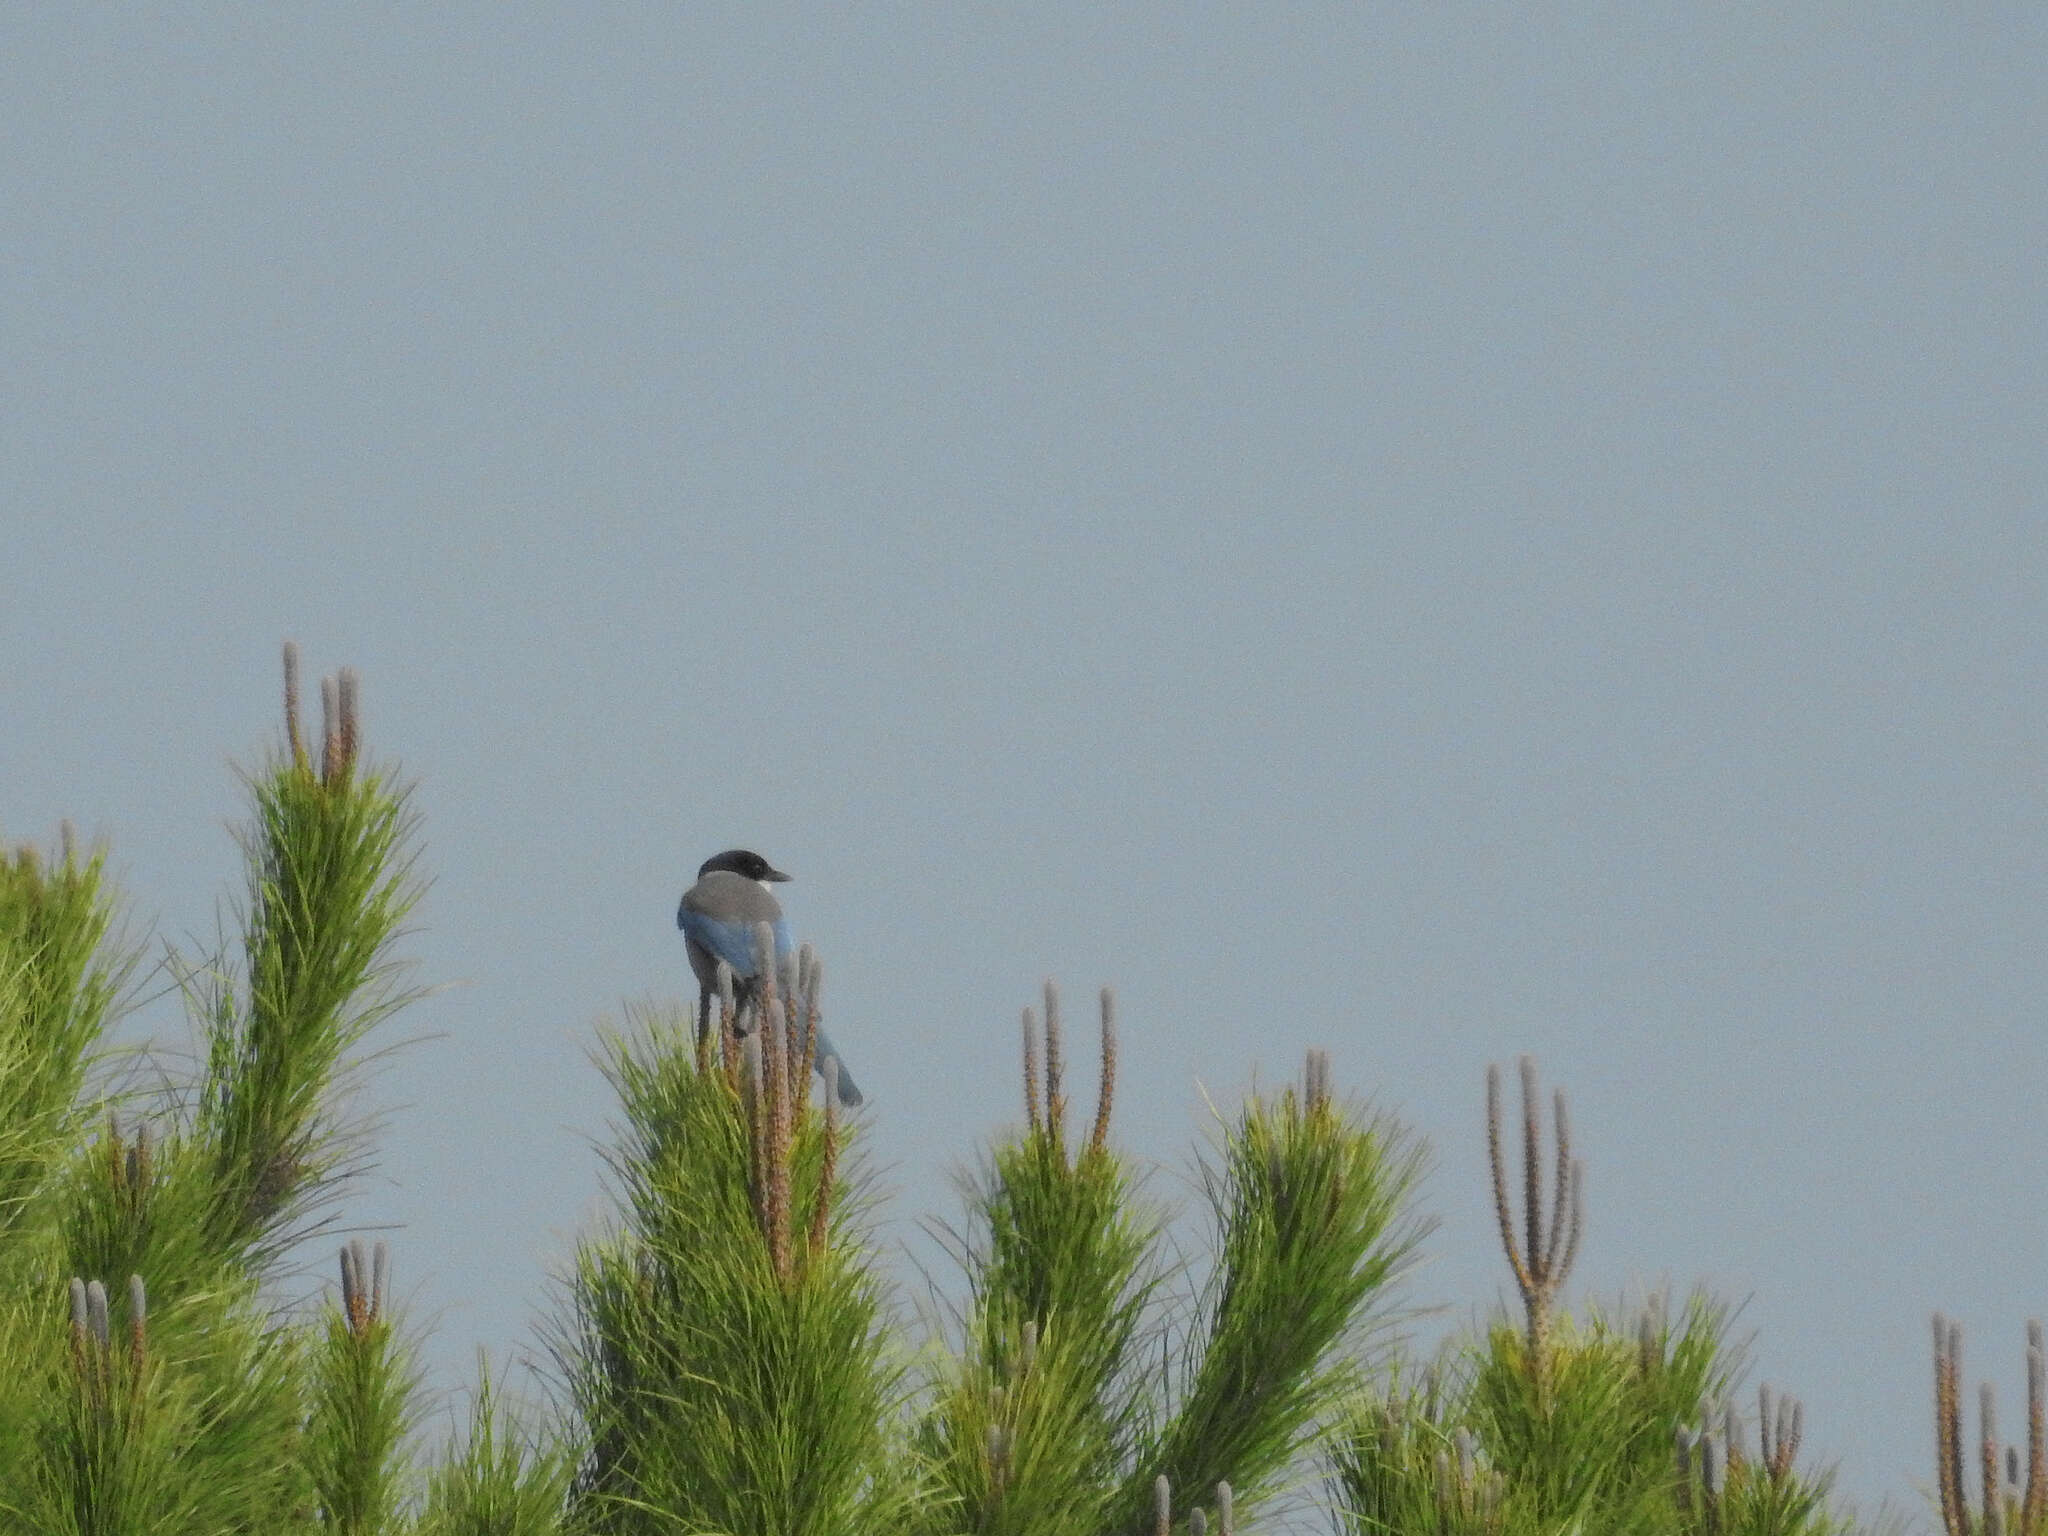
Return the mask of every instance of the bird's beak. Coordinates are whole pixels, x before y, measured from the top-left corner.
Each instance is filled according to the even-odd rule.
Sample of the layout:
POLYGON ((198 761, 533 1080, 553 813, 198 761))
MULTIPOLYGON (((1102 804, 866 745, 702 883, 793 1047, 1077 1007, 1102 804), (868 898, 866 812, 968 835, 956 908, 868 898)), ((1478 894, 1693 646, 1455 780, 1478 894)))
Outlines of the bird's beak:
POLYGON ((792 876, 771 867, 762 877, 765 881, 776 882, 787 882, 791 880, 792 876))

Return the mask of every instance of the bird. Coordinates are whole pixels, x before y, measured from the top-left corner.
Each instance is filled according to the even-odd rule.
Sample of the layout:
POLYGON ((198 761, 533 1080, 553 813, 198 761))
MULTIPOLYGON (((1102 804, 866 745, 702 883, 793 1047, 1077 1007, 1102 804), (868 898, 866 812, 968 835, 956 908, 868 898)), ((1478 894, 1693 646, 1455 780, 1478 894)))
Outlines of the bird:
MULTIPOLYGON (((717 968, 722 960, 735 978, 735 1002, 744 1006, 758 987, 754 932, 757 924, 766 923, 772 928, 778 969, 794 948, 780 905, 769 886, 792 879, 761 855, 748 849, 731 849, 712 856, 700 866, 697 881, 682 894, 676 921, 685 936, 687 957, 700 986, 699 1029, 704 1028, 718 987, 717 968)), ((822 1075, 828 1060, 838 1060, 838 1100, 851 1108, 864 1099, 822 1026, 816 1034, 815 1062, 822 1075)))

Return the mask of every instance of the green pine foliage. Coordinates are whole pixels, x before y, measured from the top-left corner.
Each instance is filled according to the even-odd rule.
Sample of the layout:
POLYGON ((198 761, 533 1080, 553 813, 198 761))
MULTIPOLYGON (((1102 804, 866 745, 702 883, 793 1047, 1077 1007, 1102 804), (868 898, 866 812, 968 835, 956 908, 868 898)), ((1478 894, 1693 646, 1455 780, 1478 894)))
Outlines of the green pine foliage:
MULTIPOLYGON (((1102 993, 1100 1082, 1092 1119, 1072 1124, 1058 992, 1024 1017, 1023 1125, 994 1139, 962 1182, 967 1211, 951 1245, 960 1270, 933 1322, 914 1328, 895 1302, 855 1125, 812 1083, 823 969, 808 949, 747 999, 726 986, 714 1019, 648 1003, 601 1037, 598 1062, 619 1096, 610 1220, 584 1237, 558 1294, 540 1400, 513 1410, 481 1360, 465 1426, 427 1445, 416 1340, 391 1313, 386 1245, 344 1244, 338 1300, 293 1301, 287 1266, 332 1221, 372 1146, 341 1090, 410 999, 395 948, 418 899, 416 828, 401 781, 363 758, 353 674, 323 684, 319 739, 300 734, 296 653, 287 647, 284 744, 248 781, 247 897, 220 956, 170 960, 203 1045, 196 1072, 123 1093, 108 1042, 137 966, 101 850, 0 853, 0 1532, 25 1536, 315 1536, 1152 1536, 1271 1529, 1308 1505, 1341 1532, 1412 1536, 1833 1536, 1856 1527, 1820 1472, 1800 1466, 1801 1410, 1763 1388, 1750 1417, 1735 1402, 1745 1363, 1712 1299, 1612 1310, 1566 1302, 1587 1206, 1561 1094, 1546 1129, 1532 1064, 1522 1066, 1521 1179, 1512 1183, 1499 1073, 1486 1084, 1493 1209, 1521 1314, 1493 1316, 1423 1360, 1391 1330, 1397 1291, 1430 1226, 1414 1203, 1425 1148, 1389 1117, 1333 1091, 1329 1058, 1313 1051, 1303 1080, 1224 1111, 1198 1177, 1210 1240, 1197 1262, 1177 1260, 1174 1217, 1111 1134, 1118 1047, 1113 996, 1102 993)), ((1945 1536, 2048 1536, 2048 1367, 2038 1326, 2029 1333, 2026 1455, 1998 1438, 1987 1386, 1975 1463, 1964 1454, 1959 1327, 1936 1319, 1937 1484, 1945 1536)))
POLYGON ((481 1355, 466 1437, 450 1442, 428 1476, 423 1503, 411 1536, 551 1536, 564 1529, 563 1515, 576 1465, 568 1448, 577 1442, 573 1435, 551 1437, 524 1430, 503 1403, 487 1358, 481 1355))
POLYGON ((295 1453, 301 1442, 298 1340, 276 1332, 249 1296, 187 1295, 169 1308, 152 1306, 138 1276, 123 1289, 74 1280, 72 1314, 61 1357, 45 1357, 29 1412, 36 1429, 9 1511, 23 1532, 105 1536, 137 1532, 198 1533, 290 1527, 292 1512, 308 1509, 307 1487, 295 1453))
POLYGON ((342 1287, 339 1306, 329 1309, 319 1340, 312 1346, 312 1391, 305 1455, 325 1527, 343 1536, 374 1536, 393 1527, 408 1491, 407 1436, 417 1412, 418 1375, 409 1346, 387 1312, 388 1248, 379 1242, 372 1253, 359 1239, 341 1250, 342 1287))
POLYGON ((713 1051, 684 1016, 649 1010, 636 1016, 631 1033, 606 1038, 606 1066, 624 1105, 623 1145, 611 1164, 624 1216, 618 1231, 587 1243, 579 1257, 559 1359, 592 1444, 573 1502, 578 1518, 596 1532, 716 1531, 738 1536, 855 1536, 903 1531, 907 1496, 890 1463, 890 1428, 903 1374, 883 1339, 884 1297, 874 1254, 843 1191, 843 1130, 833 1094, 821 1110, 808 1103, 808 1049, 798 1042, 811 996, 769 993, 744 1051, 728 1014, 713 1051))
POLYGON ((1800 1410, 1762 1393, 1754 1454, 1731 1394, 1743 1360, 1728 1338, 1725 1309, 1695 1294, 1674 1323, 1660 1297, 1630 1316, 1613 1317, 1594 1306, 1579 1320, 1557 1309, 1558 1295, 1576 1254, 1583 1217, 1583 1170, 1572 1158, 1564 1097, 1554 1099, 1555 1152, 1548 1177, 1541 1161, 1542 1121, 1532 1062, 1522 1066, 1522 1223, 1515 1223, 1504 1155, 1499 1073, 1489 1071, 1487 1136, 1500 1238, 1525 1309, 1519 1322, 1504 1317, 1453 1347, 1416 1380, 1395 1375, 1355 1397, 1328 1453, 1329 1489, 1348 1532, 1396 1536, 1833 1536, 1854 1526, 1826 1503, 1827 1478, 1796 1472, 1800 1410))
POLYGON ((287 650, 287 753, 249 783, 256 816, 244 840, 250 879, 244 920, 242 985, 238 993, 220 984, 218 969, 199 979, 209 1061, 193 1131, 215 1199, 207 1230, 222 1250, 248 1249, 259 1264, 300 1235, 293 1225, 314 1210, 351 1150, 349 1135, 331 1120, 334 1083, 345 1059, 372 1029, 413 997, 395 986, 391 944, 419 897, 411 856, 413 822, 403 791, 360 759, 354 674, 345 671, 323 687, 324 730, 317 769, 298 732, 296 652, 287 650))
POLYGON ((383 1391, 345 1373, 315 1327, 281 1315, 265 1294, 298 1227, 336 1186, 353 1135, 336 1089, 368 1030, 405 998, 392 986, 394 937, 414 897, 405 794, 360 761, 354 677, 346 673, 323 687, 324 733, 317 768, 298 736, 296 654, 287 649, 287 748, 249 781, 254 817, 244 839, 251 894, 243 925, 243 972, 179 962, 208 1050, 196 1081, 160 1078, 147 1095, 122 1095, 97 1071, 135 956, 120 943, 101 853, 80 859, 68 836, 54 861, 21 849, 6 859, 0 887, 0 1179, 0 1357, 0 1528, 13 1533, 202 1533, 383 1528, 398 1501, 364 1471, 353 1484, 331 1474, 347 1434, 358 1465, 379 1432, 350 1416, 373 1410, 403 1429, 410 1379, 395 1356, 383 1391))
POLYGON ((100 852, 80 859, 67 824, 57 860, 48 860, 31 844, 0 854, 0 1242, 15 1234, 37 1208, 45 1184, 71 1151, 85 1110, 84 1083, 137 958, 130 947, 110 940, 116 918, 100 852))
POLYGON ((961 1350, 933 1367, 915 1443, 937 1495, 922 1513, 921 1530, 1021 1533, 1111 1529, 1146 1421, 1145 1376, 1153 1361, 1140 1330, 1161 1277, 1156 1252, 1162 1218, 1137 1196, 1135 1176, 1107 1138, 1117 1059, 1113 997, 1103 993, 1101 1084, 1092 1128, 1078 1146, 1069 1148, 1058 993, 1047 985, 1042 1077, 1037 1016, 1024 1013, 1026 1129, 995 1146, 979 1176, 966 1181, 970 1225, 953 1242, 969 1295, 961 1350))
POLYGON ((1391 1119, 1345 1106, 1332 1095, 1328 1058, 1315 1052, 1301 1093, 1290 1088, 1276 1100, 1250 1099, 1225 1138, 1222 1166, 1208 1180, 1219 1252, 1197 1359, 1184 1397, 1125 1497, 1129 1525, 1137 1529, 1146 1473, 1167 1476, 1176 1488, 1206 1489, 1227 1480, 1244 1506, 1254 1509, 1283 1479, 1344 1395, 1360 1385, 1359 1352, 1364 1329, 1423 1234, 1406 1215, 1422 1159, 1414 1139, 1391 1119))

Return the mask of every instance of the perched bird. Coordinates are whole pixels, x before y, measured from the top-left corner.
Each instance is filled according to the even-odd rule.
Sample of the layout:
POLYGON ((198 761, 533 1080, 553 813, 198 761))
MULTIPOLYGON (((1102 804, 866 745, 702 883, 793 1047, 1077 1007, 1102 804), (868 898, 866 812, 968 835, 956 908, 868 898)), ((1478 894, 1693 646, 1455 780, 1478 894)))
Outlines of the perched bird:
MULTIPOLYGON (((791 877, 751 850, 735 849, 714 855, 700 867, 698 881, 682 894, 676 922, 685 935, 688 960, 700 986, 700 1029, 704 1027, 717 989, 717 966, 723 960, 734 976, 736 1003, 744 1007, 758 987, 754 934, 756 924, 767 923, 772 927, 778 969, 794 948, 780 905, 769 888, 771 882, 787 882, 791 877)), ((822 1026, 817 1033, 815 1061, 821 1075, 828 1059, 838 1059, 838 1097, 845 1106, 860 1105, 862 1096, 822 1026)))

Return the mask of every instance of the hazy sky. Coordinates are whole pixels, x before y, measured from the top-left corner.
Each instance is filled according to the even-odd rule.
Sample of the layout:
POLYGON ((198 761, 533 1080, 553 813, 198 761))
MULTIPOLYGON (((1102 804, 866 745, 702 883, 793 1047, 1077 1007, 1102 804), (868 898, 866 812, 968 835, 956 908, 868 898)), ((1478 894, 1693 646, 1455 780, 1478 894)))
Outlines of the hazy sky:
POLYGON ((109 840, 139 927, 206 941, 237 881, 234 775, 275 737, 278 642, 296 636, 311 670, 361 668, 370 745, 416 775, 431 886, 410 951, 439 992, 398 1027, 428 1034, 369 1095, 392 1113, 382 1172, 349 1211, 388 1224, 440 1388, 517 1349, 595 1196, 608 1093, 585 1053, 619 1000, 691 989, 673 909, 701 858, 737 842, 796 873, 785 905, 828 959, 833 1030, 863 1085, 895 1242, 956 1207, 946 1176, 1017 1111, 1014 1021, 1045 975, 1122 989, 1122 1137, 1174 1194, 1207 1110, 1327 1044, 1341 1083, 1400 1113, 1436 1150, 1423 1205, 1442 1220, 1411 1293, 1466 1319, 1504 1294, 1479 1141, 1485 1065, 1529 1050, 1572 1096, 1590 1209, 1573 1299, 1666 1280, 1743 1301, 1762 1376, 1807 1400, 1808 1442, 1866 1503, 1930 1480, 1928 1313, 1948 1309, 2016 1422, 2025 1317, 2047 1311, 2047 986, 2047 403, 2048 25, 2037 7, 1242 7, 1021 7, 169 10, 0 19, 0 824, 45 839, 62 816, 109 840))

